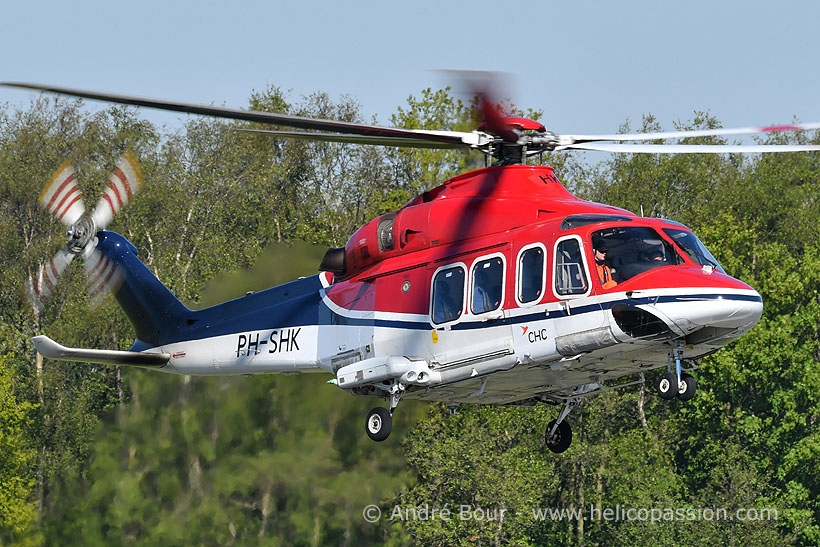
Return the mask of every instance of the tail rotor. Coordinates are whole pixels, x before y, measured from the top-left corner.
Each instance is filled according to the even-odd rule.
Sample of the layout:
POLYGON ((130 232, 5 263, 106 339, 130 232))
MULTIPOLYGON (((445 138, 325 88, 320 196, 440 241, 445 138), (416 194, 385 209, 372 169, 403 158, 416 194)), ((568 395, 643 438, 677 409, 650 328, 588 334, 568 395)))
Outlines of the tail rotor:
POLYGON ((58 251, 48 263, 39 265, 36 273, 32 273, 30 277, 26 281, 25 291, 28 298, 33 307, 40 313, 43 309, 51 295, 54 291, 59 280, 65 270, 77 254, 70 250, 70 245, 65 248, 58 251))
POLYGON ((97 307, 108 294, 116 292, 124 279, 124 275, 120 268, 111 260, 98 250, 94 249, 90 255, 85 261, 85 269, 88 280, 87 291, 90 299, 92 307, 97 307))
POLYGON ((67 267, 77 255, 82 255, 85 262, 85 271, 89 278, 88 291, 93 307, 99 305, 107 294, 118 289, 124 278, 116 264, 96 249, 97 241, 95 234, 106 227, 115 217, 134 197, 142 187, 142 177, 139 164, 131 152, 126 152, 119 160, 98 203, 91 215, 87 214, 74 170, 68 161, 60 166, 40 195, 39 205, 52 216, 67 226, 68 243, 47 263, 40 265, 36 272, 26 281, 25 290, 30 303, 38 313, 42 312, 67 267))
POLYGON ((142 186, 142 177, 140 167, 130 150, 121 157, 109 179, 108 183, 91 217, 97 230, 104 229, 127 203, 138 193, 142 186))
POLYGON ((41 207, 64 224, 70 228, 82 217, 86 210, 82 198, 81 192, 77 184, 75 171, 67 159, 58 169, 41 193, 39 202, 41 207))

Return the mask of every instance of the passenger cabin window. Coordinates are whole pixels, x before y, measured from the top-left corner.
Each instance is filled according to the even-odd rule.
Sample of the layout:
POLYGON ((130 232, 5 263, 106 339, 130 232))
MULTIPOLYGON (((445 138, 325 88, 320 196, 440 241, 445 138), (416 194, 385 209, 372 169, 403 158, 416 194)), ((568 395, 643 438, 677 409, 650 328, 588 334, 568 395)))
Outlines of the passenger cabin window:
POLYGON ((579 240, 573 238, 564 240, 559 242, 556 248, 555 263, 555 290, 557 295, 561 296, 585 294, 589 287, 582 257, 579 240))
POLYGON ((503 282, 504 266, 501 257, 494 257, 489 259, 476 262, 472 272, 473 278, 471 312, 474 314, 480 314, 489 312, 498 309, 501 305, 503 293, 503 282))
POLYGON ((465 270, 459 265, 439 271, 435 276, 433 286, 433 294, 432 317, 433 323, 439 324, 449 322, 459 318, 462 312, 465 281, 465 270))
POLYGON ((518 296, 519 302, 523 304, 540 300, 542 296, 544 285, 545 255, 544 250, 540 247, 532 247, 522 252, 519 259, 518 272, 518 296))
POLYGON ((609 228, 593 232, 591 240, 595 256, 595 266, 604 289, 610 288, 637 275, 659 267, 682 264, 683 260, 673 247, 652 228, 630 226, 609 228))

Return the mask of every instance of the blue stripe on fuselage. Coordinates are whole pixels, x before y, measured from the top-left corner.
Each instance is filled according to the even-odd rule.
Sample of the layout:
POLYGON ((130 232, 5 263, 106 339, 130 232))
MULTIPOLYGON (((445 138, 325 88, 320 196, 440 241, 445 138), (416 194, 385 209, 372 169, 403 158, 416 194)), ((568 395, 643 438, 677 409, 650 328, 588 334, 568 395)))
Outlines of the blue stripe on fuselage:
MULTIPOLYGON (((428 330, 433 328, 429 322, 347 317, 334 312, 321 301, 321 284, 316 276, 308 278, 270 289, 193 313, 192 317, 197 323, 181 331, 179 338, 165 343, 261 330, 312 325, 330 325, 390 328, 412 330, 428 330)), ((615 303, 626 303, 634 305, 698 300, 702 301, 722 299, 760 302, 761 298, 742 295, 720 294, 669 296, 645 298, 629 298, 572 308, 572 315, 575 316, 611 308, 615 303)), ((454 330, 474 330, 491 326, 514 325, 568 316, 565 310, 554 310, 547 313, 542 311, 529 314, 495 320, 491 322, 479 321, 464 321, 450 326, 454 330)))
MULTIPOLYGON (((574 316, 610 309, 617 303, 625 303, 633 306, 663 303, 700 301, 727 300, 758 302, 763 302, 759 296, 731 294, 709 293, 676 296, 672 295, 635 298, 626 298, 599 303, 588 304, 572 308, 571 313, 574 316)), ((489 322, 481 320, 459 322, 450 326, 451 330, 473 330, 492 326, 521 324, 546 319, 555 319, 569 316, 565 309, 546 311, 541 311, 519 316, 507 317, 489 322)), ((377 319, 342 318, 335 313, 328 310, 334 316, 341 318, 337 324, 341 324, 361 326, 373 326, 414 330, 426 330, 434 328, 428 321, 412 321, 377 319)), ((327 309, 323 303, 322 307, 327 309)))

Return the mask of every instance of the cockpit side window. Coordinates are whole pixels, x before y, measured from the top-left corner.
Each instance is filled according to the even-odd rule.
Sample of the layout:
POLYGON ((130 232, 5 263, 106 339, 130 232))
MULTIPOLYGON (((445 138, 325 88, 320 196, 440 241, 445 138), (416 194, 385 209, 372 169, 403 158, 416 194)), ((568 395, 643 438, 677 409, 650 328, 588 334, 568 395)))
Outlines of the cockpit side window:
POLYGON ((436 273, 433 284, 433 299, 431 313, 433 324, 446 323, 458 319, 462 314, 465 277, 465 269, 460 266, 455 266, 443 269, 436 273))
POLYGON ((560 296, 581 295, 587 293, 589 285, 580 246, 580 240, 573 238, 561 240, 556 246, 555 259, 555 293, 560 296))
POLYGON ((593 232, 591 240, 595 255, 596 268, 598 269, 602 285, 606 290, 637 275, 658 267, 682 264, 683 260, 673 247, 651 227, 619 226, 593 232))
POLYGON ((714 257, 697 237, 691 232, 679 229, 664 229, 665 233, 696 263, 703 266, 709 266, 713 267, 722 273, 726 273, 714 257))

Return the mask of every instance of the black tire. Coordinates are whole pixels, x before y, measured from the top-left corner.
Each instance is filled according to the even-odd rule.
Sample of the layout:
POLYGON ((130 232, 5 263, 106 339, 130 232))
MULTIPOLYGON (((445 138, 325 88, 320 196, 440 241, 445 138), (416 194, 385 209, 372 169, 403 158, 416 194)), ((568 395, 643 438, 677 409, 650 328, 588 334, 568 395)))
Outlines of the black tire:
POLYGON ((678 394, 678 398, 682 401, 687 401, 691 399, 695 394, 696 390, 696 383, 695 378, 688 374, 681 374, 681 386, 679 386, 678 394))
POLYGON ((661 399, 670 400, 678 396, 678 383, 676 374, 672 372, 664 372, 659 378, 657 384, 657 389, 661 399))
POLYGON ((568 449, 572 440, 572 432, 570 424, 565 420, 561 422, 551 438, 549 434, 557 420, 552 420, 548 425, 545 434, 545 439, 547 447, 554 453, 562 453, 568 449))
POLYGON ((376 407, 368 413, 365 426, 366 431, 369 437, 374 441, 381 442, 389 437, 392 427, 392 417, 389 411, 382 407, 376 407))

